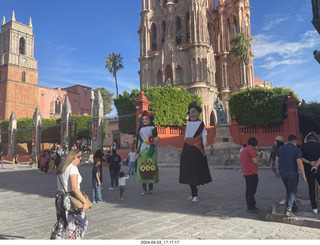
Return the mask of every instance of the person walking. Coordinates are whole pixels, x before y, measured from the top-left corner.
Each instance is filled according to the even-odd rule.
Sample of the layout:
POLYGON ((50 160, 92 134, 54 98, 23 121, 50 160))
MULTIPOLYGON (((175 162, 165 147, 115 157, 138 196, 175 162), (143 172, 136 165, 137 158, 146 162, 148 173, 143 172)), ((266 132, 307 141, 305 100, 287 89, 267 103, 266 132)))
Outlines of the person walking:
POLYGON ((110 159, 109 168, 110 175, 111 179, 111 187, 108 189, 111 190, 117 189, 119 182, 119 174, 120 168, 121 158, 117 153, 115 149, 112 150, 112 155, 110 159))
POLYGON ((129 158, 129 166, 128 173, 129 175, 133 175, 135 173, 135 169, 136 153, 135 154, 134 149, 132 149, 132 151, 128 154, 129 158))
POLYGON ((320 155, 320 145, 319 140, 315 133, 311 132, 305 138, 305 142, 301 147, 302 155, 302 159, 308 184, 309 192, 309 196, 312 208, 312 212, 314 213, 318 213, 317 203, 316 198, 316 190, 315 185, 320 183, 320 171, 318 171, 320 155), (316 182, 317 179, 317 183, 316 182))
POLYGON ((153 124, 154 116, 151 112, 146 110, 139 113, 138 119, 140 124, 138 132, 137 159, 137 183, 142 183, 143 190, 140 195, 143 195, 149 191, 149 193, 153 193, 153 184, 158 183, 159 179, 159 171, 157 161, 157 145, 159 141, 157 130, 153 124), (147 183, 148 185, 148 191, 147 188, 147 183))
POLYGON ((275 161, 276 155, 277 153, 279 148, 284 145, 284 138, 281 136, 277 136, 275 139, 275 145, 272 146, 272 149, 270 155, 270 165, 271 169, 275 174, 276 176, 277 174, 277 172, 275 166, 275 161))
POLYGON ((256 204, 255 195, 256 193, 259 180, 258 177, 258 160, 262 152, 259 152, 257 157, 255 150, 258 144, 258 141, 253 137, 252 137, 248 139, 247 145, 240 153, 241 165, 244 177, 245 178, 246 188, 245 192, 247 208, 247 212, 252 213, 257 213, 258 211, 256 204))
POLYGON ((100 170, 99 165, 101 165, 101 163, 100 158, 94 158, 94 165, 92 171, 92 184, 93 202, 96 203, 102 203, 106 202, 102 200, 101 188, 100 175, 100 170))
POLYGON ((207 144, 207 136, 205 127, 203 122, 199 120, 202 109, 196 102, 190 102, 188 109, 188 113, 190 120, 186 126, 185 137, 184 136, 185 141, 181 155, 180 160, 179 183, 189 185, 191 190, 191 195, 186 199, 195 202, 199 201, 198 189, 200 185, 203 185, 211 182, 212 180, 206 157, 205 151, 207 144))
POLYGON ((55 197, 55 203, 56 209, 57 221, 53 228, 52 234, 50 239, 64 239, 65 234, 68 227, 68 239, 83 239, 88 223, 87 217, 85 213, 89 208, 88 204, 80 188, 80 183, 82 182, 82 178, 79 172, 78 168, 81 158, 81 151, 77 150, 71 150, 58 167, 56 172, 57 176, 57 180, 58 190, 55 197), (73 210, 70 200, 70 195, 74 196, 78 199, 83 203, 83 207, 82 211, 77 211, 73 210))
POLYGON ((276 166, 277 174, 282 180, 286 188, 287 194, 287 199, 285 213, 286 216, 294 216, 292 212, 293 211, 297 210, 297 205, 296 207, 295 199, 297 191, 299 179, 299 175, 298 170, 299 169, 302 175, 303 181, 306 182, 306 178, 304 168, 302 161, 302 154, 301 150, 297 146, 297 137, 294 135, 290 135, 288 138, 288 143, 285 145, 279 148, 276 157, 276 163, 275 161, 276 166))

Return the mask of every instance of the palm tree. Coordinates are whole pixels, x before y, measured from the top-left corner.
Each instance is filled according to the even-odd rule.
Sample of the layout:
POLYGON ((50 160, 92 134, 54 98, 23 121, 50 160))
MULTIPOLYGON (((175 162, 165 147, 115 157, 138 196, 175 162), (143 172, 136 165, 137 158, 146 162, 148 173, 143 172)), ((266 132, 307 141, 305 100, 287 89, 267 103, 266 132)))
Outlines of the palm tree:
POLYGON ((116 94, 118 95, 117 75, 117 73, 119 70, 124 68, 123 64, 122 63, 122 59, 121 54, 116 54, 112 52, 109 56, 105 58, 106 66, 105 64, 105 69, 109 69, 107 70, 112 74, 115 79, 116 89, 116 94))
POLYGON ((243 83, 248 85, 248 69, 246 69, 252 57, 251 46, 252 37, 247 35, 247 34, 242 32, 238 32, 231 41, 232 48, 231 52, 234 53, 235 56, 241 60, 243 65, 241 69, 243 73, 243 83))
POLYGON ((232 48, 231 53, 232 51, 235 55, 237 57, 243 61, 247 65, 249 64, 251 56, 252 56, 251 49, 251 45, 252 37, 249 37, 246 33, 240 32, 238 32, 234 37, 231 42, 232 48))

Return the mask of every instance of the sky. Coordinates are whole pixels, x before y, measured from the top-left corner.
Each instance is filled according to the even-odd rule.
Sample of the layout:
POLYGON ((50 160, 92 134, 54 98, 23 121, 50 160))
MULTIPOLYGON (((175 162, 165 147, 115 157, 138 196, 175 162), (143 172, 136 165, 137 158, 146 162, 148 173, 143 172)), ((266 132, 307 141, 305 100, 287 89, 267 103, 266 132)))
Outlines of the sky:
MULTIPOLYGON (((41 86, 53 88, 60 87, 66 87, 78 84, 94 88, 103 87, 116 95, 114 78, 105 68, 105 59, 111 52, 120 53, 123 58, 124 69, 117 72, 119 91, 120 95, 125 90, 129 92, 135 88, 140 88, 139 75, 138 76, 140 46, 138 32, 140 22, 141 2, 140 0, 42 0, 0 0, 0 17, 5 16, 7 22, 11 20, 12 13, 14 9, 16 21, 27 25, 30 17, 32 18, 33 30, 35 37, 35 52, 34 56, 38 61, 39 78, 37 83, 41 86)), ((320 66, 313 57, 313 51, 320 48, 320 36, 311 24, 312 16, 311 0, 250 0, 251 10, 251 30, 253 38, 252 46, 254 54, 254 76, 272 83, 273 87, 280 87, 291 88, 298 95, 299 99, 304 99, 308 102, 319 101, 320 91, 316 86, 320 86, 319 76, 320 66)))

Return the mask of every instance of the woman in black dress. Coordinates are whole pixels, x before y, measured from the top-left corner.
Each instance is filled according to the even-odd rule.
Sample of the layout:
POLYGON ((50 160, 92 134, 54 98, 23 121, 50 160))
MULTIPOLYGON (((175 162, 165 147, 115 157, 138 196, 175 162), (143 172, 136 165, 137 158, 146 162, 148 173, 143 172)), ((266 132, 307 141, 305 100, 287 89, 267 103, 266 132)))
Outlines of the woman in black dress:
POLYGON ((199 120, 199 116, 202 111, 201 107, 198 106, 196 102, 191 102, 189 105, 188 112, 190 120, 186 127, 185 137, 185 141, 180 160, 180 166, 179 183, 186 184, 190 185, 191 191, 191 196, 187 198, 193 202, 199 202, 198 191, 198 186, 206 184, 212 181, 211 175, 209 169, 205 152, 205 149, 207 145, 206 138, 206 130, 203 122, 199 120))

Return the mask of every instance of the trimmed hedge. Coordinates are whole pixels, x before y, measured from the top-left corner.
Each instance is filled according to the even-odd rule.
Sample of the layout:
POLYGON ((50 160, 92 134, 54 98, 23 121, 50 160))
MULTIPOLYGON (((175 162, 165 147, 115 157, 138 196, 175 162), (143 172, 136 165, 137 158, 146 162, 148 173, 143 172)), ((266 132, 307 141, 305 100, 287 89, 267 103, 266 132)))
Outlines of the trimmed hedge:
MULTIPOLYGON (((286 109, 285 102, 289 94, 293 90, 285 88, 277 87, 272 89, 258 88, 250 88, 236 92, 232 93, 229 99, 229 103, 231 116, 233 120, 236 120, 239 125, 251 126, 262 125, 271 125, 278 124, 282 123, 286 116, 286 109)), ((298 99, 297 95, 294 94, 295 98, 298 99)))
POLYGON ((187 90, 183 88, 171 87, 171 84, 163 87, 160 86, 156 87, 152 87, 144 91, 147 98, 151 103, 149 106, 149 110, 155 115, 154 124, 158 126, 182 126, 186 125, 187 119, 186 120, 189 105, 192 101, 196 101, 201 108, 202 103, 201 98, 196 95, 191 95, 187 90))
MULTIPOLYGON (((182 126, 186 125, 186 118, 188 110, 188 106, 192 101, 196 101, 200 107, 202 103, 200 96, 195 95, 191 95, 186 89, 173 87, 169 85, 164 87, 160 86, 147 89, 144 86, 141 90, 145 92, 145 95, 150 102, 149 110, 155 115, 154 124, 158 126, 182 126)), ((114 100, 114 104, 117 110, 119 117, 119 129, 121 133, 134 134, 136 133, 136 120, 135 115, 136 109, 134 103, 140 94, 140 90, 133 89, 130 94, 124 90, 123 95, 118 95, 114 100)))

